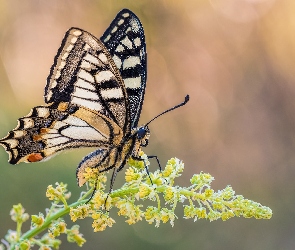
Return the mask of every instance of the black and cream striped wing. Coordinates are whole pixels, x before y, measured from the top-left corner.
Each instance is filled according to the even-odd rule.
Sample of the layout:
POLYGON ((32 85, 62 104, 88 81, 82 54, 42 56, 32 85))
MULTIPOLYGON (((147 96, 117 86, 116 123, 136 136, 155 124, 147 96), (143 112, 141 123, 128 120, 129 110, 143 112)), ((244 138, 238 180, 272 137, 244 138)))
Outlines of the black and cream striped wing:
POLYGON ((107 117, 96 112, 82 107, 72 106, 68 103, 63 102, 58 105, 54 104, 46 106, 40 106, 34 107, 28 115, 19 119, 17 127, 9 132, 7 136, 0 140, 0 144, 4 146, 9 155, 9 163, 16 164, 20 162, 35 162, 45 160, 59 151, 81 147, 98 147, 108 149, 109 145, 113 144, 115 145, 121 141, 123 132, 119 126, 107 117))
POLYGON ((119 144, 126 133, 130 133, 130 126, 128 102, 125 87, 119 72, 105 46, 97 39, 87 32, 73 27, 66 34, 52 66, 45 90, 45 101, 50 105, 36 107, 32 109, 30 114, 18 120, 18 126, 0 141, 10 156, 10 163, 15 164, 21 162, 33 162, 43 160, 59 151, 79 147, 94 147, 107 148, 111 145, 115 146, 119 144))
POLYGON ((129 119, 129 112, 127 96, 124 84, 119 72, 108 51, 102 43, 88 32, 75 28, 71 28, 65 35, 60 48, 55 58, 54 63, 50 71, 45 89, 45 102, 50 103, 69 102, 74 105, 82 106, 98 112, 105 115, 117 123, 126 133, 131 129, 128 127, 129 119))
POLYGON ((119 12, 109 27, 100 39, 103 42, 110 53, 116 65, 119 70, 127 92, 129 103, 131 128, 137 127, 138 122, 140 115, 143 102, 146 83, 147 59, 144 31, 141 23, 138 17, 134 13, 127 9, 124 9, 119 12))

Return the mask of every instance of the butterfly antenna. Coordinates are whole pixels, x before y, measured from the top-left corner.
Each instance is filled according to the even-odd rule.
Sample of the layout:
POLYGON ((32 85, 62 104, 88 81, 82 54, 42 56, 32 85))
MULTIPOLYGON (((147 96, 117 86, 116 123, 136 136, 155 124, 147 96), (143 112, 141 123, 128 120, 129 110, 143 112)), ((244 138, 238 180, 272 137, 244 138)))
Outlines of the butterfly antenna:
POLYGON ((155 117, 147 123, 146 122, 145 127, 149 125, 147 124, 149 124, 154 120, 166 113, 178 108, 185 105, 189 100, 189 95, 186 95, 185 100, 181 103, 161 113, 155 117))

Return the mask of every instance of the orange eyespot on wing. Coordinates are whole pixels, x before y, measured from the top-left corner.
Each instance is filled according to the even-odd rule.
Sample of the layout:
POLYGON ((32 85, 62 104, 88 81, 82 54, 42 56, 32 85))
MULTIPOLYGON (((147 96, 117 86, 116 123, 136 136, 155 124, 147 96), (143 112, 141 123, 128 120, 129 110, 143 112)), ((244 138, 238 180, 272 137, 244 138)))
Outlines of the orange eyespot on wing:
POLYGON ((27 158, 28 162, 36 162, 40 161, 44 158, 41 153, 34 153, 30 154, 27 158))
POLYGON ((0 145, 4 146, 9 155, 9 163, 14 164, 22 162, 36 162, 45 160, 59 152, 64 150, 82 147, 105 147, 112 144, 116 145, 122 140, 123 134, 120 127, 109 118, 95 111, 80 107, 74 109, 68 105, 68 109, 62 112, 56 108, 55 104, 48 106, 40 106, 33 108, 27 116, 18 120, 18 126, 13 130, 9 132, 7 136, 0 140, 0 145), (46 110, 47 116, 40 116, 40 110, 46 110), (31 127, 26 126, 25 120, 31 119, 31 127))

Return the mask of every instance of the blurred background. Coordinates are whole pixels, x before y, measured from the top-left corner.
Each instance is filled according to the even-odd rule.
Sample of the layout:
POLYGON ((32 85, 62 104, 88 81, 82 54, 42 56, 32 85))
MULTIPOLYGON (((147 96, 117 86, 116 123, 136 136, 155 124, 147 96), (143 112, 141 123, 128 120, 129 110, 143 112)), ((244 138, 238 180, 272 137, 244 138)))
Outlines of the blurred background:
MULTIPOLYGON (((225 222, 194 221, 183 219, 181 209, 177 211, 178 218, 173 229, 168 223, 157 228, 144 222, 129 227, 122 218, 117 218, 115 210, 110 212, 117 222, 114 226, 101 233, 93 233, 90 220, 79 221, 80 229, 87 240, 84 249, 160 249, 164 250, 193 249, 295 249, 295 180, 295 99, 295 0, 164 0, 120 1, 70 0, 32 1, 0 0, 0 138, 17 125, 17 118, 27 115, 31 107, 43 104, 43 93, 48 73, 65 32, 71 27, 80 27, 100 37, 118 12, 123 8, 129 8, 141 19, 145 30, 148 56, 148 77, 146 93, 140 123, 145 123, 160 112, 182 101, 186 94, 190 94, 190 102, 185 106, 158 119, 149 126, 152 133, 149 145, 144 151, 148 154, 158 156, 162 164, 172 157, 178 157, 185 162, 185 173, 178 180, 178 185, 187 186, 192 175, 201 171, 208 172, 216 178, 213 185, 214 190, 222 189, 230 183, 237 194, 271 207, 274 217, 270 220, 235 218, 225 222)), ((37 214, 51 205, 45 196, 46 187, 58 181, 68 183, 74 200, 81 191, 76 184, 75 175, 76 167, 82 158, 90 149, 75 150, 58 156, 44 163, 12 165, 7 163, 8 156, 2 148, 0 154, 0 205, 1 209, 0 238, 4 237, 8 229, 15 229, 15 224, 10 220, 9 212, 13 204, 22 203, 28 213, 37 214)), ((64 241, 60 249, 80 249, 75 245, 64 241)), ((124 173, 120 174, 114 188, 123 182, 124 173)), ((30 226, 25 224, 24 231, 30 226)), ((157 168, 155 162, 152 167, 157 168)))

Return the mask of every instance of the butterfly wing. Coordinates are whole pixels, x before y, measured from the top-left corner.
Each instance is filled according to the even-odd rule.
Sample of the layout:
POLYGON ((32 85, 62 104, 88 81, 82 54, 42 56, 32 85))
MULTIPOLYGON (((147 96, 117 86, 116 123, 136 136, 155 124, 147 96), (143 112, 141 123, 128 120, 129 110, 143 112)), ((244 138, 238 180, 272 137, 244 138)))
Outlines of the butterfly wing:
POLYGON ((112 57, 122 77, 127 92, 129 103, 131 125, 131 129, 137 127, 138 122, 140 115, 143 102, 146 83, 147 61, 145 39, 143 27, 138 17, 134 13, 127 9, 124 9, 119 12, 108 28, 100 39, 105 45, 112 57))
POLYGON ((99 148, 101 149, 99 149, 97 150, 84 157, 82 161, 80 163, 76 171, 76 175, 78 186, 83 186, 86 182, 85 176, 84 175, 86 168, 88 168, 90 166, 100 166, 99 170, 104 170, 104 167, 106 170, 106 168, 103 163, 107 160, 107 164, 110 159, 110 158, 108 154, 109 152, 108 150, 99 148))
POLYGON ((108 148, 111 143, 115 145, 121 142, 123 134, 121 128, 108 118, 98 113, 82 107, 73 108, 66 105, 66 103, 62 103, 57 106, 54 104, 47 106, 41 106, 35 107, 31 110, 30 114, 18 120, 18 125, 14 130, 10 131, 6 137, 0 140, 0 144, 4 146, 10 157, 9 161, 12 165, 21 162, 35 162, 47 159, 51 156, 60 151, 80 147, 93 147, 108 148))
POLYGON ((107 116, 118 124, 124 131, 129 132, 129 112, 127 96, 124 84, 116 66, 108 51, 102 43, 88 32, 75 28, 71 28, 65 35, 60 48, 55 58, 54 63, 50 71, 45 89, 45 103, 51 103, 68 102, 74 105, 83 106, 107 116))
POLYGON ((98 147, 107 148, 111 145, 115 146, 119 144, 126 133, 130 132, 130 126, 128 102, 123 82, 117 69, 109 53, 102 43, 90 34, 80 29, 72 28, 66 34, 50 72, 45 90, 45 101, 50 105, 36 107, 31 110, 30 114, 18 120, 18 126, 0 141, 10 156, 9 162, 13 164, 21 162, 33 162, 46 159, 57 152, 67 149, 78 147, 98 147))

